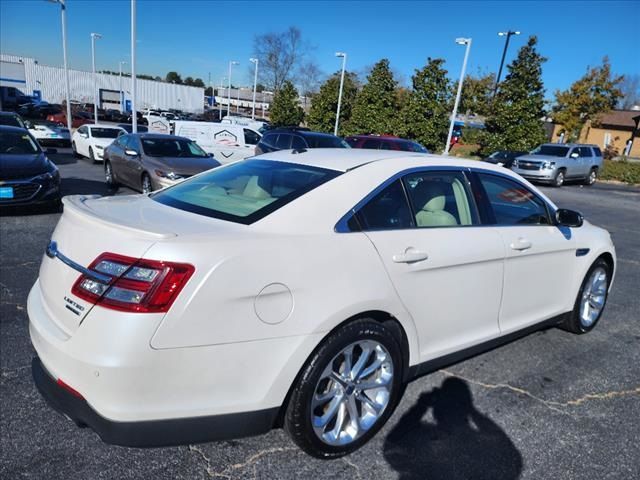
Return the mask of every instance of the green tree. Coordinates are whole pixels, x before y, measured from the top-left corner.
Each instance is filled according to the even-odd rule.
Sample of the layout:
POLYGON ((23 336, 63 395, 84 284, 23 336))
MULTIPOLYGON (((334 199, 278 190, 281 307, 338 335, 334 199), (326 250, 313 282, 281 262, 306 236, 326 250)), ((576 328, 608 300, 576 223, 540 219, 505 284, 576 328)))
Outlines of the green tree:
POLYGON ((203 80, 201 78, 197 78, 193 80, 193 86, 203 88, 205 88, 205 84, 203 80))
POLYGON ((486 154, 496 150, 517 150, 526 151, 545 141, 547 136, 544 129, 543 118, 545 114, 544 107, 544 87, 542 79, 542 64, 547 60, 536 51, 537 40, 536 36, 531 36, 526 44, 519 51, 517 57, 507 68, 509 73, 501 83, 493 105, 491 114, 485 123, 485 131, 480 140, 481 148, 481 153, 486 154))
POLYGON ((452 108, 452 98, 450 82, 447 77, 447 71, 443 68, 444 60, 428 58, 427 64, 420 70, 416 70, 412 78, 412 90, 397 118, 395 133, 400 136, 418 141, 432 151, 442 151, 446 142, 450 116, 452 108))
MULTIPOLYGON (((313 96, 310 110, 307 119, 308 126, 313 130, 328 133, 333 133, 335 124, 340 80, 340 72, 336 72, 321 85, 318 93, 313 96)), ((345 72, 340 116, 339 133, 344 132, 351 118, 352 109, 355 102, 358 88, 356 80, 356 74, 351 72, 345 72)))
POLYGON ((362 133, 383 134, 388 134, 393 131, 394 119, 397 112, 397 96, 396 92, 397 84, 390 69, 388 59, 382 59, 374 65, 367 78, 367 82, 358 93, 353 110, 351 120, 348 125, 349 133, 358 134, 362 133))
POLYGON ((165 78, 165 82, 171 83, 182 84, 182 79, 180 75, 176 72, 175 71, 172 71, 168 72, 165 78))
POLYGON ((584 76, 572 84, 567 90, 555 92, 556 104, 553 110, 553 120, 564 127, 567 141, 574 141, 579 138, 581 130, 588 121, 594 120, 597 115, 613 109, 623 94, 619 87, 623 80, 623 76, 613 77, 611 73, 611 68, 608 58, 604 57, 602 62, 602 66, 589 68, 584 76))
POLYGON ((459 108, 459 112, 464 114, 469 113, 483 116, 487 116, 490 112, 491 102, 495 78, 494 73, 486 74, 479 73, 477 76, 467 75, 464 81, 459 108))
POLYGON ((184 79, 183 84, 187 86, 193 86, 194 84, 194 79, 190 76, 189 76, 184 79))
POLYGON ((293 84, 289 81, 285 81, 282 85, 281 89, 274 95, 273 103, 270 110, 270 114, 271 124, 275 126, 297 126, 304 120, 304 112, 299 103, 299 95, 293 84))

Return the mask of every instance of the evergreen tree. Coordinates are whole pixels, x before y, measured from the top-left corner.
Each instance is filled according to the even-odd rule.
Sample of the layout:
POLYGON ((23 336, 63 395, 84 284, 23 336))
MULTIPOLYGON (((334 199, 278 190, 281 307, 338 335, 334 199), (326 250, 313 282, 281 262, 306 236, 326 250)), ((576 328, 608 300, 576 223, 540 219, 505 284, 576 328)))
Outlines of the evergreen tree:
POLYGON ((622 76, 612 77, 610 64, 606 56, 601 67, 590 68, 584 76, 572 84, 568 90, 555 92, 556 100, 553 117, 555 122, 561 124, 565 129, 567 141, 574 141, 578 139, 581 131, 586 122, 595 118, 598 114, 606 112, 614 108, 623 94, 619 86, 623 80, 622 76))
MULTIPOLYGON (((465 77, 458 111, 463 114, 469 113, 484 116, 488 115, 490 112, 491 101, 495 80, 494 74, 482 74, 479 72, 478 76, 468 75, 465 77)), ((454 86, 457 88, 457 84, 454 86)))
POLYGON ((443 68, 444 60, 428 58, 427 64, 420 70, 416 70, 412 78, 412 90, 408 99, 397 117, 395 133, 400 136, 418 141, 431 151, 442 151, 446 142, 452 106, 452 97, 450 83, 447 77, 447 71, 443 68))
MULTIPOLYGON (((321 86, 319 92, 313 96, 310 110, 307 119, 308 126, 313 130, 328 133, 333 133, 335 124, 340 82, 340 72, 337 72, 326 80, 321 86)), ((351 118, 353 104, 354 104, 357 92, 357 84, 355 73, 345 72, 340 115, 339 134, 345 131, 351 118)))
POLYGON ((397 101, 396 91, 397 83, 389 67, 389 59, 382 59, 374 65, 367 78, 367 82, 358 94, 353 108, 352 117, 348 127, 349 133, 358 134, 388 134, 393 131, 394 119, 397 113, 397 101))
POLYGON ((289 81, 285 81, 280 89, 274 96, 272 105, 270 111, 270 123, 275 126, 297 126, 304 120, 304 112, 299 103, 299 95, 293 84, 289 81))
POLYGON ((524 151, 533 149, 537 145, 546 141, 547 136, 543 125, 544 109, 544 87, 542 79, 542 64, 547 60, 536 51, 537 40, 536 36, 531 36, 526 45, 519 50, 517 57, 508 67, 508 73, 504 81, 499 85, 499 89, 492 107, 492 112, 485 124, 485 131, 480 140, 482 153, 487 154, 496 150, 517 150, 524 151))

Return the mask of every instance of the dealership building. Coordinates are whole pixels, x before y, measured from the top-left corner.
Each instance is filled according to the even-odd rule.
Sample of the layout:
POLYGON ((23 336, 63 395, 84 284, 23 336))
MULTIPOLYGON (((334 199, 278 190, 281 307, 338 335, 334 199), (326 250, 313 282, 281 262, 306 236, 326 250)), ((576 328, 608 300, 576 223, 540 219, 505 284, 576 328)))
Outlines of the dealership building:
MULTIPOLYGON (((16 98, 27 96, 54 104, 61 104, 66 98, 64 68, 42 65, 35 59, 2 53, 0 57, 0 101, 5 105, 16 102, 16 98)), ((137 110, 143 110, 148 108, 165 110, 176 109, 186 112, 201 113, 204 108, 204 88, 162 82, 160 81, 137 79, 137 110)), ((131 110, 131 77, 98 73, 97 78, 99 108, 107 108, 131 110)), ((94 78, 92 72, 69 69, 70 94, 71 102, 94 103, 94 78)))

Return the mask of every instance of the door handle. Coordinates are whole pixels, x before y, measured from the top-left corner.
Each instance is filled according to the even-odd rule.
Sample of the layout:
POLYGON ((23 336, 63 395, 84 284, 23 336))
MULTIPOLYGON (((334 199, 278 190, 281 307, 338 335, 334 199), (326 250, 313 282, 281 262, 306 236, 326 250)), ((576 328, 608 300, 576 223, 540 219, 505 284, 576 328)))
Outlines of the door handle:
POLYGON ((392 260, 396 263, 413 263, 421 261, 428 259, 428 253, 417 250, 409 246, 404 253, 398 254, 393 255, 392 260))
POLYGON ((521 251, 527 250, 528 249, 532 247, 532 245, 531 241, 530 241, 525 238, 518 238, 518 239, 510 244, 510 248, 514 250, 521 251))

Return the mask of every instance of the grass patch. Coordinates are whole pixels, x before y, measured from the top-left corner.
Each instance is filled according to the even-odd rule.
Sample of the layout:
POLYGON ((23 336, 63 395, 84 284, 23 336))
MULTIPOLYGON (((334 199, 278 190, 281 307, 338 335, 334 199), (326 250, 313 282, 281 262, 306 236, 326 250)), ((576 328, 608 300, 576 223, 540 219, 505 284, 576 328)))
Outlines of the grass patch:
POLYGON ((600 178, 604 180, 614 180, 630 184, 640 184, 640 163, 632 163, 625 160, 613 161, 615 160, 605 160, 602 170, 599 175, 600 178))
POLYGON ((477 160, 481 158, 478 152, 480 147, 478 144, 462 144, 458 143, 452 146, 450 151, 450 155, 460 157, 477 160))

